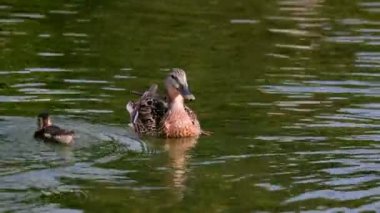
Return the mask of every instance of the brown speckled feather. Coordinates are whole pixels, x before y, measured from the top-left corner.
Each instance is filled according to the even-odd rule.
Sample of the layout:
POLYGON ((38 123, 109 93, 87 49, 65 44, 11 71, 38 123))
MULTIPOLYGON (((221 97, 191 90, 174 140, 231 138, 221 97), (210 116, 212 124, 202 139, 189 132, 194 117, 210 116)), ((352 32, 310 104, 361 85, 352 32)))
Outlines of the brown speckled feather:
POLYGON ((202 131, 200 127, 200 125, 196 115, 190 108, 185 105, 184 106, 184 111, 171 111, 170 108, 162 120, 161 127, 161 134, 166 137, 170 138, 193 137, 200 135, 202 131))
POLYGON ((158 95, 157 90, 157 85, 152 85, 149 90, 148 90, 141 96, 139 100, 134 103, 130 102, 132 111, 129 110, 131 115, 131 122, 136 132, 140 134, 152 135, 154 136, 160 134, 160 129, 159 125, 167 110, 167 103, 163 98, 158 95))
POLYGON ((194 111, 193 111, 188 107, 185 105, 185 110, 191 119, 193 124, 199 126, 199 122, 197 118, 197 116, 194 111))

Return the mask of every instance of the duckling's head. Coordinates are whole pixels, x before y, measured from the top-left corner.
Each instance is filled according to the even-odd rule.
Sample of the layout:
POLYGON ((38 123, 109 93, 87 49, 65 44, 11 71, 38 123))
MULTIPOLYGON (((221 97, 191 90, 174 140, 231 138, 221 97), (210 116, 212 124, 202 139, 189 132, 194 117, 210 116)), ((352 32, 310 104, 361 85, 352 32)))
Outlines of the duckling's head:
POLYGON ((180 94, 184 99, 189 100, 195 100, 195 99, 194 95, 190 92, 189 87, 187 81, 186 74, 184 70, 177 68, 173 68, 172 70, 166 78, 165 80, 165 84, 167 91, 168 95, 172 100, 176 98, 180 94))
POLYGON ((37 121, 38 129, 42 129, 42 128, 52 125, 52 122, 50 116, 47 112, 42 112, 44 113, 40 113, 37 117, 37 121))

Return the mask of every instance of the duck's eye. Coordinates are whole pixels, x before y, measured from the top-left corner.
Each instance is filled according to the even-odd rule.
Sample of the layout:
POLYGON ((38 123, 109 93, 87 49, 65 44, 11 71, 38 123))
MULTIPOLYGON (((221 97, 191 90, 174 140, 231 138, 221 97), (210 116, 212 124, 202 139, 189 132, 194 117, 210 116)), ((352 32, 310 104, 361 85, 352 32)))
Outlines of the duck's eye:
POLYGON ((176 76, 172 75, 171 74, 171 78, 175 79, 176 80, 177 79, 176 76))

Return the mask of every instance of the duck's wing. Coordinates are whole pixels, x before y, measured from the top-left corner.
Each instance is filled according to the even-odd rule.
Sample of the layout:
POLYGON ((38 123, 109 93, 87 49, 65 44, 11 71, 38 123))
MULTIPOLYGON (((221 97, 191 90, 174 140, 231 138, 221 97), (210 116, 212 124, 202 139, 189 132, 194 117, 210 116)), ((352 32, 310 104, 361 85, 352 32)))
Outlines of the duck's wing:
POLYGON ((52 125, 51 126, 45 127, 35 132, 34 137, 44 139, 49 139, 53 138, 54 135, 58 134, 61 130, 58 126, 52 125))
POLYGON ((73 142, 74 136, 74 131, 70 130, 61 129, 60 127, 53 125, 46 127, 39 130, 35 132, 34 137, 38 139, 44 140, 46 142, 56 142, 64 144, 70 144, 73 142))
POLYGON ((64 135, 70 135, 74 134, 74 131, 70 130, 66 130, 54 125, 50 125, 52 126, 45 127, 44 130, 45 137, 54 137, 64 135))
POLYGON ((143 93, 139 100, 135 102, 129 102, 126 107, 131 117, 131 122, 136 132, 140 134, 155 135, 159 133, 159 125, 161 121, 168 109, 168 105, 165 99, 158 94, 157 89, 157 85, 152 85, 149 89, 143 93))

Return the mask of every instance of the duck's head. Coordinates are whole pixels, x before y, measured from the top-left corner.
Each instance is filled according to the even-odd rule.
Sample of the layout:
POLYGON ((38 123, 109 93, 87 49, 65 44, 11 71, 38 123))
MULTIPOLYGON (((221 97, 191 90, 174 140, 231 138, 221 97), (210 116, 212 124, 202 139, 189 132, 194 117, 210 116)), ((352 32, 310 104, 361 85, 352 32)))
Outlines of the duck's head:
POLYGON ((42 112, 44 113, 40 113, 37 117, 37 121, 38 129, 42 129, 42 128, 52 125, 52 122, 50 116, 47 112, 42 112))
POLYGON ((173 100, 179 95, 180 95, 186 100, 191 100, 189 101, 195 100, 195 96, 190 92, 185 71, 181 69, 177 68, 173 68, 171 72, 168 75, 165 80, 165 84, 169 98, 173 100))

